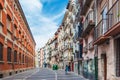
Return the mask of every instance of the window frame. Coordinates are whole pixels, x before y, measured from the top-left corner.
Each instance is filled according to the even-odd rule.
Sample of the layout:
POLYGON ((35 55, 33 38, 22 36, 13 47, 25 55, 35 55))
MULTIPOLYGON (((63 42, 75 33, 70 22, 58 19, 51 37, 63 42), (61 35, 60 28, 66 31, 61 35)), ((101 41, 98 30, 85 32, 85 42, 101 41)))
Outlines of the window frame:
POLYGON ((14 62, 17 62, 17 51, 15 49, 14 54, 14 62))
POLYGON ((6 22, 6 26, 9 31, 11 31, 11 21, 9 17, 7 15, 6 22))
POLYGON ((3 61, 3 49, 4 45, 0 42, 0 61, 3 61))
POLYGON ((7 49, 7 60, 8 62, 12 62, 12 50, 9 46, 7 49))
POLYGON ((2 22, 2 9, 0 9, 0 22, 2 22))

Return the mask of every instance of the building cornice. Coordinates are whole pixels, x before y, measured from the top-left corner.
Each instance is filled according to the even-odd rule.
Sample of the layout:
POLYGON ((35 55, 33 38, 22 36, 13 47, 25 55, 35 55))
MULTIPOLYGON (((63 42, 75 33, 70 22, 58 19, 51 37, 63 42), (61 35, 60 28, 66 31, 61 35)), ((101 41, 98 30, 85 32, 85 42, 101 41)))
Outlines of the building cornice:
POLYGON ((31 31, 26 18, 21 6, 19 0, 15 0, 15 4, 16 3, 19 10, 25 23, 30 34, 30 36, 31 36, 34 43, 36 46, 36 43, 34 39, 31 31))

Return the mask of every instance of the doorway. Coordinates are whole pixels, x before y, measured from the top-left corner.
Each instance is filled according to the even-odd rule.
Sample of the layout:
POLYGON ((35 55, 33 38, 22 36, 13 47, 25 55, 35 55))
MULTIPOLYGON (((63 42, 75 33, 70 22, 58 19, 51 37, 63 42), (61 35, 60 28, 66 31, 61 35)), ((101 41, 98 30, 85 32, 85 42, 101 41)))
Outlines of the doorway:
POLYGON ((107 80, 107 61, 106 54, 101 54, 101 60, 102 68, 102 72, 104 79, 105 80, 107 80))

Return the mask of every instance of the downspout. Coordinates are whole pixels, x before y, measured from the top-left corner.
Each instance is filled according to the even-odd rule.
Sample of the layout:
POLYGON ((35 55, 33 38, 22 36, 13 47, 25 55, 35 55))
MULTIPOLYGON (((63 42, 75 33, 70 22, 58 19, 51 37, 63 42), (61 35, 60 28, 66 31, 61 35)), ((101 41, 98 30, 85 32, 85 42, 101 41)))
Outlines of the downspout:
MULTIPOLYGON (((96 44, 94 47, 95 50, 94 59, 95 72, 95 80, 98 80, 98 48, 96 44)), ((97 6, 97 0, 94 0, 95 6, 94 4, 95 15, 95 19, 94 17, 95 21, 95 28, 98 22, 97 15, 97 8, 98 4, 97 6)), ((94 27, 94 36, 95 34, 94 38, 94 40, 96 36, 95 31, 96 31, 94 27)))

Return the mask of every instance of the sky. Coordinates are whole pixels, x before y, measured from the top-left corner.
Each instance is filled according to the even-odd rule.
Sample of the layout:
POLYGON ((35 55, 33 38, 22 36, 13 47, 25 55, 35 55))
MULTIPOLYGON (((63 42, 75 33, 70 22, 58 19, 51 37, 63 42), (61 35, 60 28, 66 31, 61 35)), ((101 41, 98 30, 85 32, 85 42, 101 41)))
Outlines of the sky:
POLYGON ((54 34, 57 30, 61 23, 65 13, 67 4, 68 2, 68 0, 19 0, 23 10, 28 22, 30 28, 36 43, 36 49, 38 49, 42 47, 44 47, 48 40, 48 39, 52 38, 54 34))

